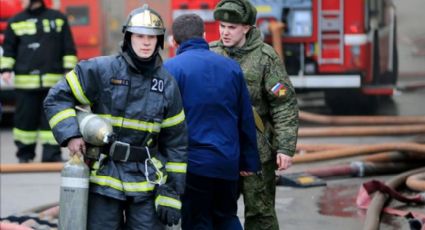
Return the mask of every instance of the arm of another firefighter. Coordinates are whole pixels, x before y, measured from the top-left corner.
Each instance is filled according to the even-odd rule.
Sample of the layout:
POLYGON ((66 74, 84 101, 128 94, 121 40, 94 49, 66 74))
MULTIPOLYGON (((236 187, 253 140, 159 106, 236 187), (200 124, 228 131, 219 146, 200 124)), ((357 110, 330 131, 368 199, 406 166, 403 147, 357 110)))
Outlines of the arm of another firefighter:
POLYGON ((19 40, 12 28, 13 21, 9 21, 6 29, 4 35, 3 51, 4 51, 3 55, 0 56, 0 71, 2 80, 7 84, 11 84, 12 82, 12 73, 16 60, 16 54, 19 40))
POLYGON ((68 21, 66 17, 63 18, 64 21, 63 28, 63 47, 64 51, 63 62, 63 68, 65 69, 65 73, 73 69, 77 63, 78 60, 76 54, 76 49, 74 41, 68 21))

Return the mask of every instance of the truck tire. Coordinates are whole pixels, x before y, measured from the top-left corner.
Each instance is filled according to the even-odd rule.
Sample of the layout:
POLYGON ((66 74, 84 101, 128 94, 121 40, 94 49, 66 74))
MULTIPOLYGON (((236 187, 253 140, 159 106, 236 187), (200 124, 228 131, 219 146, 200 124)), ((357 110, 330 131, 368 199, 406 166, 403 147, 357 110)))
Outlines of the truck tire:
POLYGON ((329 90, 325 91, 325 102, 333 114, 338 115, 359 115, 374 114, 378 108, 379 102, 379 97, 375 95, 367 95, 363 94, 360 90, 356 89, 337 89, 333 90, 329 90))

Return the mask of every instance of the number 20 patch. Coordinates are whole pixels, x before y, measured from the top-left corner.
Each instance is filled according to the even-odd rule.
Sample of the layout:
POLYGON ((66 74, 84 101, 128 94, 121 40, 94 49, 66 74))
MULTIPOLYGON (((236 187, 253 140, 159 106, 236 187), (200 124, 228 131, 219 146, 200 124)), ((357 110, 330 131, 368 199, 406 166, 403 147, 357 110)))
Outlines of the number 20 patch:
POLYGON ((151 91, 161 93, 163 93, 164 87, 164 81, 163 79, 153 78, 151 84, 151 91))

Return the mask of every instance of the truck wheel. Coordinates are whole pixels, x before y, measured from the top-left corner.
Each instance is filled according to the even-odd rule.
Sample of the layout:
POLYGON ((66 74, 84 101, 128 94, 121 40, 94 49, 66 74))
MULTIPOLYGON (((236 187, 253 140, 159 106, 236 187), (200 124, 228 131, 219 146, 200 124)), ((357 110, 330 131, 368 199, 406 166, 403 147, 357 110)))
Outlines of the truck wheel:
POLYGON ((325 91, 325 101, 326 105, 331 109, 332 114, 339 115, 355 115, 374 114, 378 108, 379 102, 379 97, 375 95, 366 95, 362 94, 360 90, 346 89, 339 89, 335 90, 331 90, 325 91))
POLYGON ((397 85, 398 77, 399 64, 398 55, 397 36, 397 20, 395 20, 394 31, 393 51, 392 61, 392 65, 393 67, 389 77, 390 77, 390 83, 396 85, 397 85))
POLYGON ((373 40, 373 57, 372 62, 373 60, 372 67, 373 65, 373 70, 372 75, 373 73, 373 78, 372 80, 373 84, 378 84, 381 82, 380 65, 380 52, 379 35, 377 30, 374 31, 373 40))

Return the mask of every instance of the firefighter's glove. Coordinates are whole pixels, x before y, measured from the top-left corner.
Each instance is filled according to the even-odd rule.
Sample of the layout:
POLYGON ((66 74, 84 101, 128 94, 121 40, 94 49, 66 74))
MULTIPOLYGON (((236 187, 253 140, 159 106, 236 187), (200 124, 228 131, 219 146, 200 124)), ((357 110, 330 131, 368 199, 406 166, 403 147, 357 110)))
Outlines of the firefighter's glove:
POLYGON ((159 218, 162 223, 169 226, 176 225, 179 221, 181 217, 181 203, 180 198, 174 190, 169 188, 166 184, 159 186, 156 194, 155 203, 156 211, 159 218))

